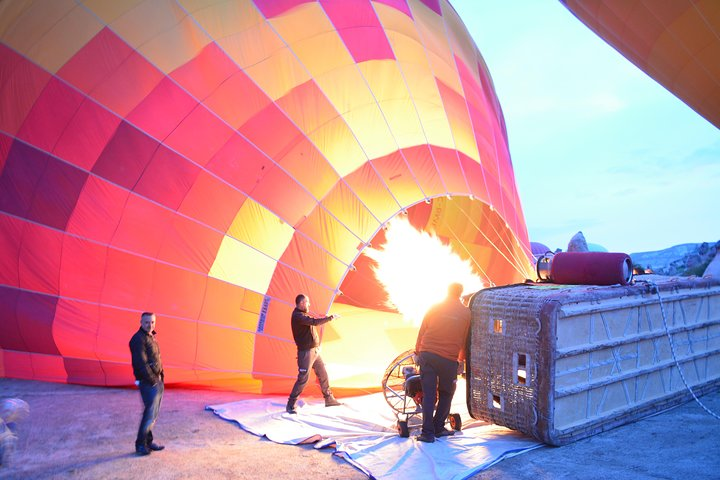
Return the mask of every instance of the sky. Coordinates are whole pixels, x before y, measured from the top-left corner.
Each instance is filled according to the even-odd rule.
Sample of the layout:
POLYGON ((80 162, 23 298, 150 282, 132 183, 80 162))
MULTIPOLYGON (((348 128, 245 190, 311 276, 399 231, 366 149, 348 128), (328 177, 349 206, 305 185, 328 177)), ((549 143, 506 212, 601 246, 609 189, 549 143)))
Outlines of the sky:
POLYGON ((683 243, 717 242, 720 238, 720 131, 622 56, 576 18, 557 0, 451 0, 488 65, 505 117, 514 170, 530 240, 565 250, 571 237, 581 230, 587 241, 616 252, 631 253, 659 250, 683 243))

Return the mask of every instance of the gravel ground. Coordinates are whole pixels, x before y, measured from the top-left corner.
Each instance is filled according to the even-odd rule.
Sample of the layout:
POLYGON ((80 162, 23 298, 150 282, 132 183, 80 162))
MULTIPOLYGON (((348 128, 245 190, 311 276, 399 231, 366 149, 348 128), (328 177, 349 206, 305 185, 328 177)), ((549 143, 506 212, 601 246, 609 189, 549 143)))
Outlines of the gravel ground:
MULTIPOLYGON (((136 390, 89 387, 0 378, 0 397, 19 397, 29 402, 31 416, 20 424, 18 445, 9 465, 0 468, 0 478, 138 479, 148 476, 159 479, 273 478, 362 479, 366 476, 328 450, 317 450, 310 446, 280 445, 244 432, 236 424, 221 420, 203 407, 249 397, 236 392, 170 389, 166 391, 159 420, 154 430, 158 442, 166 445, 166 449, 146 457, 134 456, 134 440, 142 403, 136 390)), ((497 480, 588 479, 618 480, 655 479, 720 479, 720 421, 709 415, 694 401, 660 414, 559 448, 545 447, 504 460, 471 478, 497 480)), ((720 413, 720 390, 700 398, 713 412, 720 413)))

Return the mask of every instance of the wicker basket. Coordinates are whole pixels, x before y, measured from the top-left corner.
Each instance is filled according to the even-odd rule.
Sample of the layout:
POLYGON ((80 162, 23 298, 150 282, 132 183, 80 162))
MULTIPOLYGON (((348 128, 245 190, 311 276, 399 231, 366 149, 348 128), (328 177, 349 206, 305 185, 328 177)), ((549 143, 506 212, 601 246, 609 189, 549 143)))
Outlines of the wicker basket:
POLYGON ((603 287, 577 285, 525 284, 481 290, 471 300, 472 324, 469 342, 467 403, 471 416, 521 431, 551 445, 562 445, 638 419, 691 399, 685 381, 697 396, 720 387, 720 281, 709 279, 645 276, 649 283, 640 280, 631 285, 603 287), (674 358, 667 332, 672 336, 675 353, 674 358))

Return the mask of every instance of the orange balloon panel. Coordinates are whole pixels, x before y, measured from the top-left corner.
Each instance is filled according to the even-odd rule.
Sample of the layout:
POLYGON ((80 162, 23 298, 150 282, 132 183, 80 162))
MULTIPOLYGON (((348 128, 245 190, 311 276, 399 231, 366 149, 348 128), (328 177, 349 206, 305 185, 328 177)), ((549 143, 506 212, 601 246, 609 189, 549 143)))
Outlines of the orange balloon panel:
POLYGON ((486 65, 456 12, 446 0, 237 0, 226 2, 153 2, 21 0, 0 3, 0 375, 99 385, 132 385, 128 344, 143 311, 155 311, 168 384, 234 388, 254 392, 288 392, 296 374, 295 349, 288 322, 296 294, 308 293, 318 314, 342 309, 347 319, 324 328, 328 364, 335 386, 350 391, 378 389, 384 363, 412 345, 417 331, 382 305, 380 287, 360 253, 383 238, 383 227, 398 214, 406 214, 414 226, 442 238, 488 285, 521 281, 528 275, 529 244, 515 184, 502 115, 486 65), (334 306, 341 290, 348 294, 334 306))
POLYGON ((629 1, 621 0, 560 0, 580 20, 624 56, 714 125, 720 129, 720 41, 720 2, 713 0, 677 0, 662 2, 651 0, 629 1))

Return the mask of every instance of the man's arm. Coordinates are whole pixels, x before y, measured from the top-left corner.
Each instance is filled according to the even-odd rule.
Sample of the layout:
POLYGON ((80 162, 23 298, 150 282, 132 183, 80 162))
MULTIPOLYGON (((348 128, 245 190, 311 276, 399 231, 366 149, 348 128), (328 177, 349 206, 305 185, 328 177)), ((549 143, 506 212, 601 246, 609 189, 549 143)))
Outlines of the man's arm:
POLYGON ((335 315, 331 315, 326 317, 317 318, 307 314, 303 312, 294 312, 293 315, 293 320, 302 325, 311 326, 318 326, 327 323, 331 321, 335 318, 335 315))

